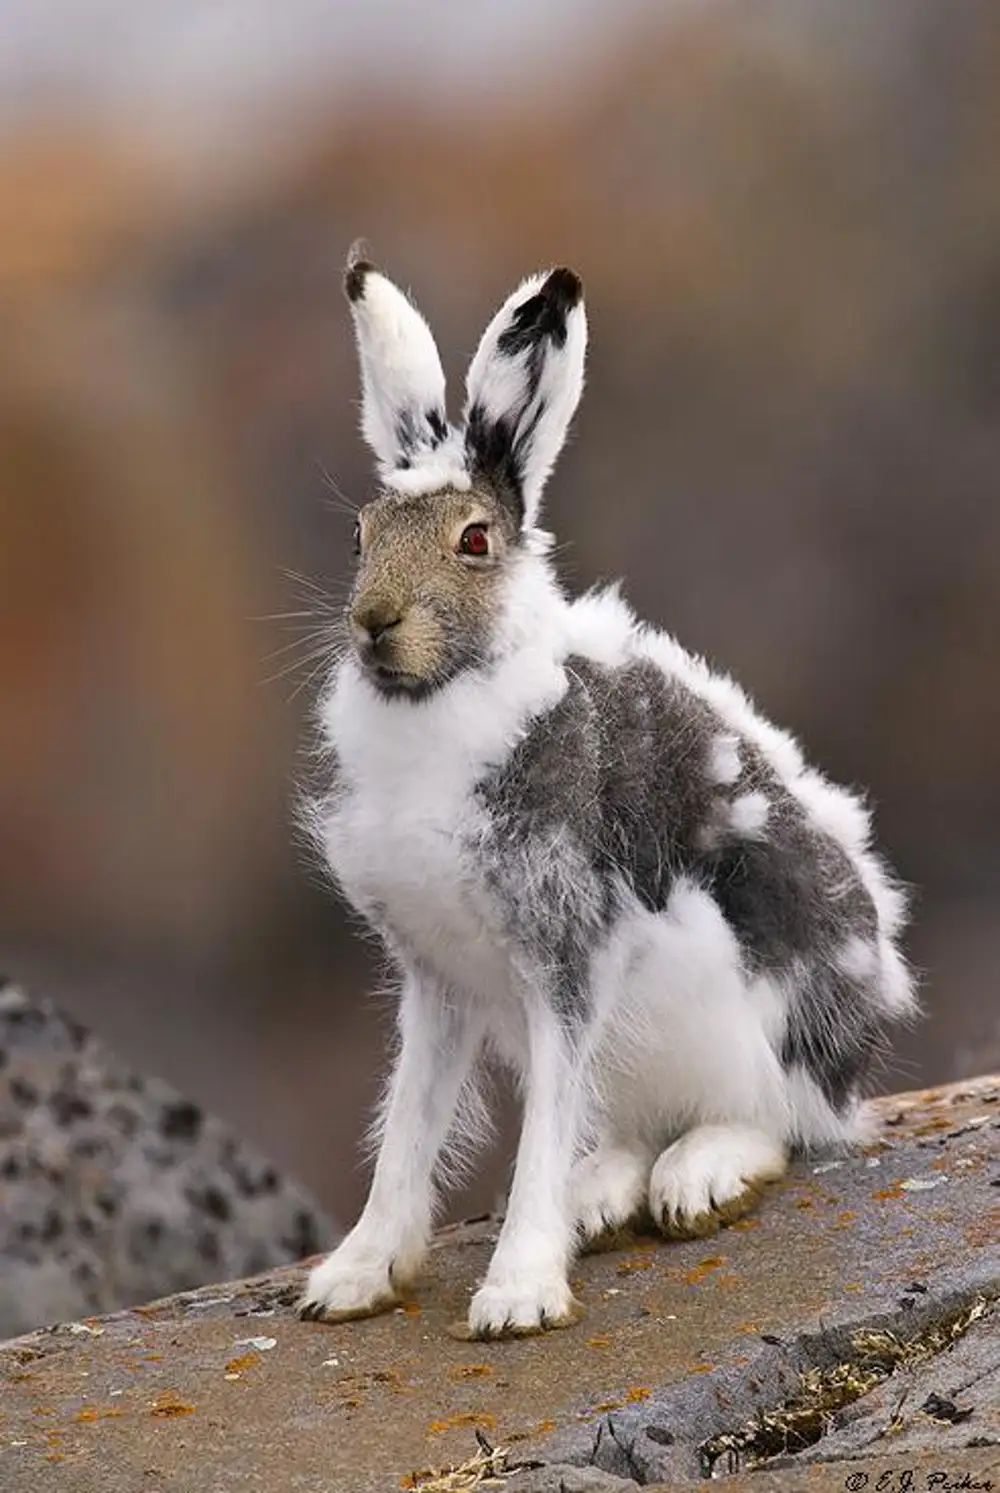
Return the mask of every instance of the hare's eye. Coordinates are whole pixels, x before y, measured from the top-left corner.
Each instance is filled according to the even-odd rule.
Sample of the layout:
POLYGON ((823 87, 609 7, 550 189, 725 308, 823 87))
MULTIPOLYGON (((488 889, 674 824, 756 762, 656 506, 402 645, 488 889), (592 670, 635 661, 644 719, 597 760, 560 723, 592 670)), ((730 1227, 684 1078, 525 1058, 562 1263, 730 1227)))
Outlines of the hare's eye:
POLYGON ((355 556, 359 556, 361 552, 361 526, 360 521, 356 521, 354 526, 353 535, 353 552, 355 556))
POLYGON ((472 523, 465 528, 460 538, 458 548, 459 553, 476 557, 487 557, 490 552, 490 545, 487 525, 483 523, 472 523))

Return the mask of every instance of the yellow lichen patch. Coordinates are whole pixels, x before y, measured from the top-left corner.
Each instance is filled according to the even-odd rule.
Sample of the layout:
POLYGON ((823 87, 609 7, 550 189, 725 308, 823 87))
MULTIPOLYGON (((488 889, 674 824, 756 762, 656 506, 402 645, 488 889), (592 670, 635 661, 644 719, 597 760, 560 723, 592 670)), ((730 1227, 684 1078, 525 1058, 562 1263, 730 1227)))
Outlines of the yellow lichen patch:
POLYGON ((691 1269, 683 1273, 682 1278, 687 1285, 698 1285, 705 1277, 725 1264, 727 1260, 722 1256, 712 1256, 704 1259, 691 1269))
POLYGON ((652 1268, 653 1259, 642 1256, 622 1260, 617 1267, 617 1274, 624 1275, 638 1271, 644 1271, 652 1268))
POLYGON ((228 1359, 225 1365, 225 1374, 230 1375, 239 1375, 260 1362, 260 1355, 254 1351, 228 1359))
POLYGON ((835 1222, 837 1227, 844 1227, 856 1220, 857 1214, 850 1210, 844 1210, 837 1214, 835 1222))
POLYGON ((512 1444, 523 1441, 540 1434, 545 1434, 555 1429, 555 1421, 546 1418, 520 1431, 509 1434, 506 1439, 512 1444))
POLYGON ((151 1415, 158 1418, 172 1418, 194 1413, 195 1406, 180 1400, 175 1391, 167 1390, 158 1395, 151 1405, 151 1415))
POLYGON ((734 1220, 728 1227, 735 1232, 746 1232, 760 1227, 760 1219, 753 1217, 745 1217, 734 1220))
POLYGON ((493 1370, 489 1365, 481 1363, 455 1365, 449 1372, 450 1377, 457 1380, 486 1377, 492 1374, 493 1370))
POLYGON ((612 1339, 607 1336, 598 1335, 587 1339, 585 1344, 588 1348, 597 1349, 605 1349, 612 1346, 612 1339))
POLYGON ((712 1363, 698 1362, 688 1364, 688 1372, 695 1374, 704 1374, 711 1373, 715 1367, 712 1363))
POLYGON ((406 1376, 398 1369, 373 1371, 370 1376, 370 1380, 373 1385, 381 1385, 387 1387, 392 1394, 399 1395, 410 1393, 411 1389, 406 1376))
POLYGON ((119 1418, 125 1413, 120 1407, 88 1407, 73 1413, 72 1420, 77 1423, 85 1423, 98 1421, 111 1418, 119 1418))
POLYGON ((846 1282, 843 1287, 844 1291, 852 1293, 860 1292, 862 1289, 862 1284, 859 1282, 846 1282))
POLYGON ((429 1433, 437 1434, 456 1427, 468 1426, 491 1430, 496 1428, 496 1416, 488 1412, 470 1412, 459 1412, 444 1419, 429 1422, 428 1429, 429 1433))
POLYGON ((418 1302, 414 1300, 407 1300, 402 1303, 398 1309, 403 1314, 410 1317, 419 1317, 422 1313, 422 1309, 418 1302))
POLYGON ((907 1197, 906 1193, 901 1184, 901 1181, 897 1180, 885 1188, 872 1192, 873 1199, 880 1201, 907 1197))
POLYGON ((647 1400, 650 1396, 651 1392, 650 1388, 643 1386, 634 1386, 627 1390, 625 1398, 626 1403, 637 1403, 647 1400))

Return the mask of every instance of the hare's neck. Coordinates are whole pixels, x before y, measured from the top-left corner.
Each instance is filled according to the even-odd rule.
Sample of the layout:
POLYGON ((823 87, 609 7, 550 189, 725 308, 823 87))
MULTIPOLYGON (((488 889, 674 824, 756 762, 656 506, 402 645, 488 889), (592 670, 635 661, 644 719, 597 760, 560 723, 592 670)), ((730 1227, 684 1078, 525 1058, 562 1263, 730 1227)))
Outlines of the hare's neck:
POLYGON ((529 553, 524 555, 510 579, 499 620, 494 655, 502 660, 523 653, 534 654, 540 651, 552 655, 560 655, 570 606, 556 579, 551 567, 543 555, 529 553))
POLYGON ((556 703, 566 688, 564 662, 571 607, 541 557, 530 557, 513 578, 491 662, 465 670, 415 707, 407 701, 381 698, 349 658, 340 667, 322 711, 325 735, 336 753, 343 774, 358 787, 366 783, 382 793, 385 784, 411 784, 423 774, 445 778, 457 792, 487 766, 500 760, 523 733, 527 720, 556 703))

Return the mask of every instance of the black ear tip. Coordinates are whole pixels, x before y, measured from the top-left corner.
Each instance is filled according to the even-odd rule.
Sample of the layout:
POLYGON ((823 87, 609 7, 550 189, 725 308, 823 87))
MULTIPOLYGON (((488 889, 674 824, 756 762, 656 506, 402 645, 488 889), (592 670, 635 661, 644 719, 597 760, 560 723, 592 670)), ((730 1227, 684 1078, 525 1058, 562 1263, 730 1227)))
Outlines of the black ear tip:
POLYGON ((581 302, 584 293, 582 280, 575 272, 567 267, 558 267, 551 271, 541 289, 541 293, 546 299, 556 303, 564 312, 568 312, 581 302))
POLYGON ((344 275, 344 287, 346 295, 351 302, 357 302, 363 297, 365 281, 369 273, 375 272, 376 267, 367 256, 367 244, 359 238, 352 245, 347 258, 344 275))

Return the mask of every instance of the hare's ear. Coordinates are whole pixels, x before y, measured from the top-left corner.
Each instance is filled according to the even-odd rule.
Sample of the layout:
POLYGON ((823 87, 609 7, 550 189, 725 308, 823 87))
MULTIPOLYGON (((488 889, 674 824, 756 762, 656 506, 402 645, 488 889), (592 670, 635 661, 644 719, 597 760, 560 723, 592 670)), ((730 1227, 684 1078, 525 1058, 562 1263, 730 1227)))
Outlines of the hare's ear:
POLYGON ((362 255, 356 244, 348 257, 344 283, 354 322, 362 377, 362 434, 377 458, 380 475, 388 484, 402 491, 430 490, 447 484, 469 486, 456 433, 448 426, 445 402, 445 378, 435 340, 427 323, 403 292, 362 255))
POLYGON ((472 473, 493 485, 501 499, 513 509, 522 528, 532 528, 538 514, 543 487, 559 453, 582 392, 587 335, 582 283, 570 269, 559 268, 529 278, 506 302, 488 326, 468 371, 465 440, 467 460, 472 473))

